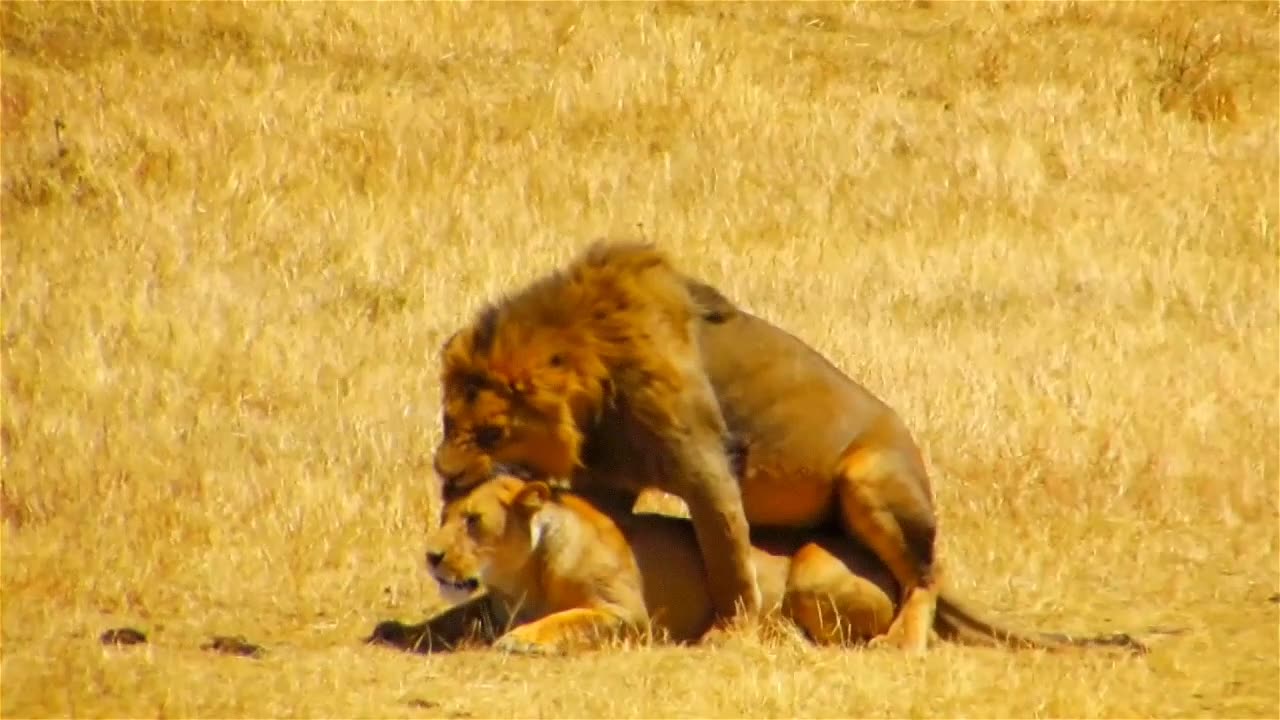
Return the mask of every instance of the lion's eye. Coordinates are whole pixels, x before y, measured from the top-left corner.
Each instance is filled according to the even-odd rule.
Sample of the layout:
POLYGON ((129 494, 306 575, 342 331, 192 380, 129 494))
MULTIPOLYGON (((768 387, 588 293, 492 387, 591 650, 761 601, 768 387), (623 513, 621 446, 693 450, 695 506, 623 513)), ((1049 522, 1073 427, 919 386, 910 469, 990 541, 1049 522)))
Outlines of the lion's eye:
POLYGON ((476 428, 474 435, 474 441, 476 445, 486 450, 491 449, 503 439, 504 431, 501 427, 491 425, 487 425, 476 428))
POLYGON ((477 399, 479 392, 483 386, 482 381, 475 377, 468 377, 464 379, 462 386, 464 398, 468 404, 472 403, 477 399))
POLYGON ((473 513, 469 513, 464 516, 464 521, 467 529, 473 531, 479 528, 480 524, 480 515, 473 513))
POLYGON ((564 363, 564 355, 559 353, 558 353, 551 356, 549 360, 551 366, 556 367, 561 367, 564 363))

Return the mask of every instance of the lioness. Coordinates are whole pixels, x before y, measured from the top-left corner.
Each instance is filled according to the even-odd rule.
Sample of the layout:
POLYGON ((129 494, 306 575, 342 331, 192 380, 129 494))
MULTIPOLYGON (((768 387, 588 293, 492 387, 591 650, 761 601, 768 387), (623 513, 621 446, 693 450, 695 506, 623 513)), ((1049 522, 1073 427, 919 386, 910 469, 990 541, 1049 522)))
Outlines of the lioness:
POLYGON ((798 338, 737 307, 713 288, 679 272, 663 253, 646 243, 598 242, 563 269, 480 311, 471 324, 451 336, 442 349, 443 436, 433 459, 447 498, 487 479, 497 467, 520 468, 537 478, 569 478, 574 489, 598 505, 631 509, 640 491, 653 486, 678 496, 687 504, 718 620, 734 617, 737 607, 754 613, 761 603, 748 527, 831 528, 858 538, 893 572, 903 600, 885 638, 896 646, 918 651, 926 647, 939 592, 934 553, 936 529, 932 490, 918 447, 896 413, 798 338))
MULTIPOLYGON (((505 650, 543 652, 595 647, 606 640, 645 635, 682 642, 697 640, 712 624, 714 612, 690 520, 651 513, 628 513, 615 518, 569 491, 501 474, 447 505, 440 527, 428 535, 426 562, 446 598, 467 600, 416 629, 417 641, 436 645, 457 643, 471 622, 480 621, 479 636, 505 650), (467 597, 483 587, 489 595, 479 600, 467 597)), ((898 588, 890 572, 867 549, 840 534, 754 530, 752 559, 759 578, 765 612, 791 620, 818 644, 857 644, 885 633, 893 619, 898 588)), ((1146 648, 1127 636, 1079 638, 1045 634, 1018 635, 989 624, 944 598, 933 625, 939 636, 971 644, 1059 648, 1087 645, 1121 646, 1140 653, 1146 648)), ((379 630, 385 635, 394 624, 384 623, 379 630)))

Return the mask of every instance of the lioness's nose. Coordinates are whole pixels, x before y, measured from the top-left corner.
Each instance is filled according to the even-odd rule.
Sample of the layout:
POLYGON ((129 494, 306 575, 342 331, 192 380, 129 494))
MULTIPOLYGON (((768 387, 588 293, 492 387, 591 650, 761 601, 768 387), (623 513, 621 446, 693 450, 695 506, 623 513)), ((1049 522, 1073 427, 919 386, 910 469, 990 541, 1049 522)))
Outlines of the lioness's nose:
POLYGON ((426 558, 429 566, 434 567, 438 566, 443 560, 443 553, 428 551, 426 554, 426 558))

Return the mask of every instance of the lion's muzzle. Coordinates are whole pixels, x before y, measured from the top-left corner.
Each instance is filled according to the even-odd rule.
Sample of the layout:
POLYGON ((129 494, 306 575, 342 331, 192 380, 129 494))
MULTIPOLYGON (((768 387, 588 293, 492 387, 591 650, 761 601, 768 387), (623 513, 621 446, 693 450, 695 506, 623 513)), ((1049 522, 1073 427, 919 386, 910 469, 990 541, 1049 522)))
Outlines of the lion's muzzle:
POLYGON ((456 499, 489 476, 489 464, 486 458, 478 457, 469 457, 449 446, 441 446, 437 451, 434 458, 433 467, 441 482, 442 498, 447 502, 456 499))
POLYGON ((433 462, 434 469, 438 477, 448 486, 454 483, 466 473, 466 465, 454 464, 449 462, 445 453, 441 452, 437 452, 433 462))

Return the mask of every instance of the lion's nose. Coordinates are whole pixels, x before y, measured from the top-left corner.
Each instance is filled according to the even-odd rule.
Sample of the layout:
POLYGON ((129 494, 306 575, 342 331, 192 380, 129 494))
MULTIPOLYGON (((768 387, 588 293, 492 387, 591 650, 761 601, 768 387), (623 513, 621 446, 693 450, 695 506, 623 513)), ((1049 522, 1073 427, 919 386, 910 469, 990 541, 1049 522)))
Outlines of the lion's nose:
POLYGON ((443 553, 428 551, 426 554, 426 558, 429 566, 436 567, 440 565, 443 560, 443 553))

